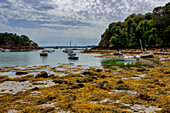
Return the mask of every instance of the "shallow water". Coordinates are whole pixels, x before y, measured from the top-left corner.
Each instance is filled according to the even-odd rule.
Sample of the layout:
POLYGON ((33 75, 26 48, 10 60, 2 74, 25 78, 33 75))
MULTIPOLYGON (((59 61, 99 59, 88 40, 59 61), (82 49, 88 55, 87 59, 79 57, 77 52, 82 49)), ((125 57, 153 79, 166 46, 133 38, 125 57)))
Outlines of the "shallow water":
POLYGON ((50 53, 49 52, 48 56, 40 56, 40 54, 41 50, 37 51, 21 52, 0 52, 0 67, 10 66, 14 66, 18 65, 21 66, 25 65, 36 66, 45 65, 58 66, 58 63, 65 63, 63 64, 70 63, 74 63, 76 65, 82 65, 95 66, 99 66, 101 65, 100 61, 101 63, 102 58, 96 57, 94 56, 100 56, 100 54, 90 54, 80 53, 80 51, 74 51, 78 54, 76 55, 80 58, 77 60, 68 60, 68 57, 66 53, 62 52, 64 50, 60 49, 58 49, 54 51, 56 52, 50 53))

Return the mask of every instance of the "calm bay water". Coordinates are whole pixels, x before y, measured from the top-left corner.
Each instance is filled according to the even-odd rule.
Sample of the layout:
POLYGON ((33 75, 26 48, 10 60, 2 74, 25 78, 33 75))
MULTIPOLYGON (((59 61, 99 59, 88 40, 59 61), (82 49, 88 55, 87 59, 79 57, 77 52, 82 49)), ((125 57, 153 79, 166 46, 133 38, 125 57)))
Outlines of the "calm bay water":
POLYGON ((12 66, 21 65, 19 66, 28 65, 33 65, 37 66, 42 65, 50 65, 54 66, 58 64, 59 63, 74 63, 76 65, 81 65, 96 66, 100 66, 101 64, 102 58, 96 57, 94 56, 100 56, 100 54, 91 54, 79 53, 79 51, 74 51, 78 54, 76 56, 80 57, 79 58, 78 60, 68 60, 67 54, 61 51, 64 51, 61 49, 56 49, 55 52, 47 54, 49 55, 47 56, 40 56, 40 50, 38 51, 20 52, 0 52, 0 67, 8 66, 12 66))

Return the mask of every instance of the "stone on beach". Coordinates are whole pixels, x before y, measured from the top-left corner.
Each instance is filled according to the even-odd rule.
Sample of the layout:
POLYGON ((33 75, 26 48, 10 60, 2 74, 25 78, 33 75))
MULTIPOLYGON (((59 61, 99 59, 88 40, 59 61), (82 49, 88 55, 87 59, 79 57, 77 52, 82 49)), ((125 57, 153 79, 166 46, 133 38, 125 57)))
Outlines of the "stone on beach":
POLYGON ((28 74, 28 72, 23 71, 19 71, 15 73, 17 74, 15 75, 21 75, 28 74))
POLYGON ((34 77, 37 78, 48 78, 48 75, 46 71, 43 71, 39 73, 34 77))

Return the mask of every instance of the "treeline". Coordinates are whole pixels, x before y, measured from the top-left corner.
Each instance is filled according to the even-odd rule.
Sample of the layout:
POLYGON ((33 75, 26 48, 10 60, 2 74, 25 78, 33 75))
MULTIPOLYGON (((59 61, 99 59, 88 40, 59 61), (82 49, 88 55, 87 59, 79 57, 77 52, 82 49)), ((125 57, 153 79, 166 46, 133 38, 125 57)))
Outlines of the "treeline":
POLYGON ((15 48, 14 49, 18 47, 25 46, 38 46, 36 43, 29 39, 26 35, 22 35, 20 36, 16 34, 10 33, 4 32, 6 33, 0 33, 0 47, 3 48, 13 48, 11 49, 15 48))
POLYGON ((154 8, 153 13, 146 13, 145 15, 139 14, 132 14, 125 19, 124 22, 114 22, 109 25, 109 26, 102 35, 101 42, 100 40, 99 46, 107 47, 112 46, 122 47, 135 46, 140 46, 140 41, 139 41, 141 38, 143 46, 148 46, 152 47, 159 46, 170 46, 170 2, 163 7, 158 7, 154 8))

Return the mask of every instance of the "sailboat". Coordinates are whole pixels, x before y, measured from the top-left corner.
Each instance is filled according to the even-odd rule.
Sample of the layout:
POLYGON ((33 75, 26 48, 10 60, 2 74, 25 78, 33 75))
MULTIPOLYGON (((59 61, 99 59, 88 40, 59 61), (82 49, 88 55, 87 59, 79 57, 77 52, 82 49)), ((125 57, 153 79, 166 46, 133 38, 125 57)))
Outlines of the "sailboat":
POLYGON ((70 42, 70 51, 66 52, 68 53, 68 59, 72 59, 76 60, 80 57, 76 57, 76 53, 73 53, 72 49, 71 51, 71 40, 70 42))
MULTIPOLYGON (((142 58, 153 58, 154 53, 149 53, 151 54, 144 54, 138 55, 135 57, 142 58)), ((142 45, 142 42, 140 38, 140 43, 142 52, 144 53, 142 45)))

